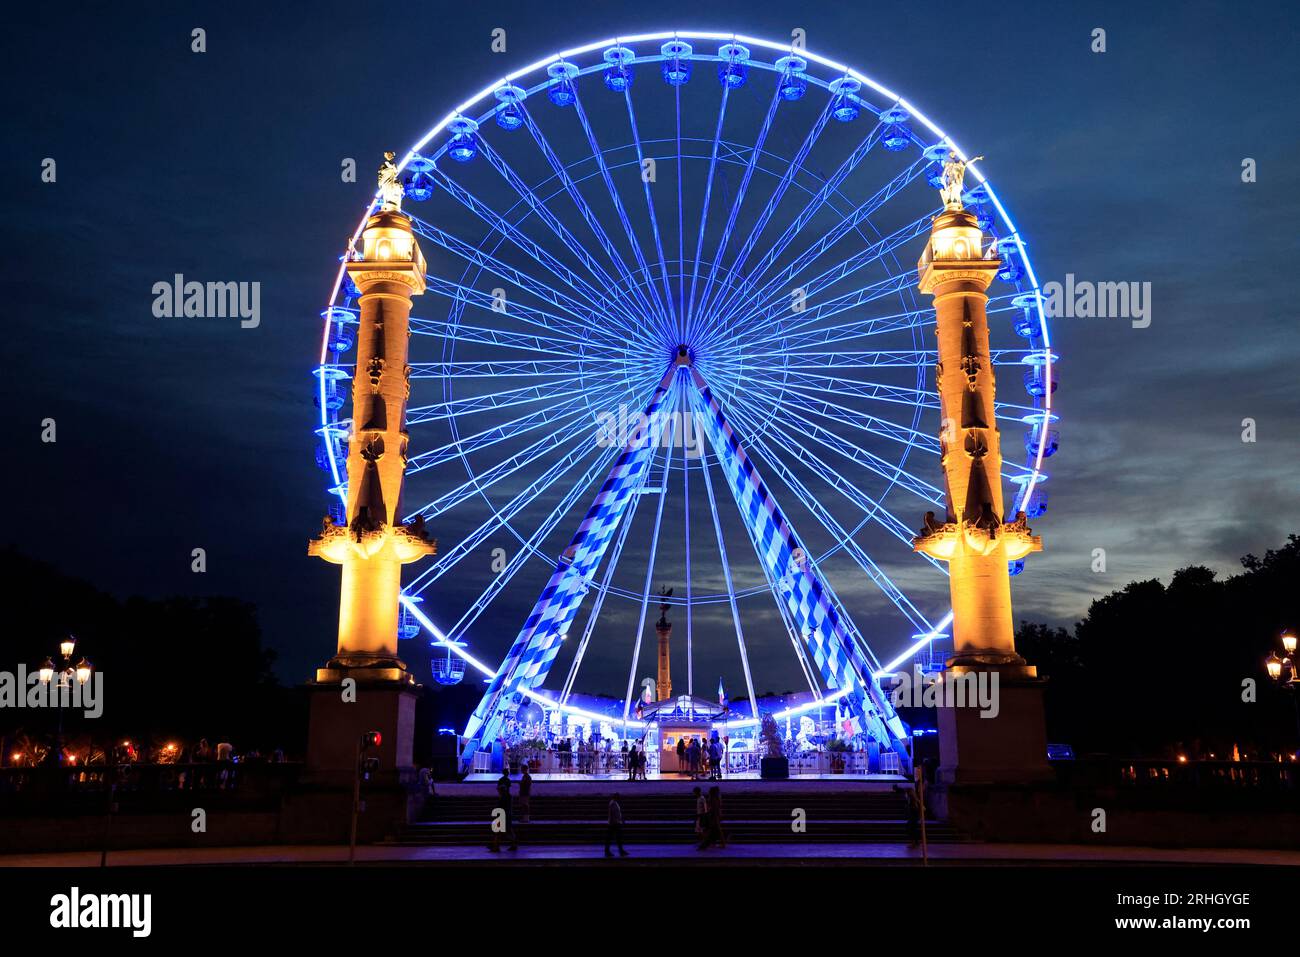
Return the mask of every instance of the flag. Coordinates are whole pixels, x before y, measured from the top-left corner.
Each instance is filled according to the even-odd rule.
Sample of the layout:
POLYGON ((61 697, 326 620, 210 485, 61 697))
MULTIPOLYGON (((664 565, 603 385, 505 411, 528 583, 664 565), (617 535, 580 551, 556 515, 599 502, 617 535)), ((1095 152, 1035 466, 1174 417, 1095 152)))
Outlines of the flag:
POLYGON ((718 699, 720 706, 726 707, 727 703, 727 699, 721 676, 720 675, 718 689, 718 699))

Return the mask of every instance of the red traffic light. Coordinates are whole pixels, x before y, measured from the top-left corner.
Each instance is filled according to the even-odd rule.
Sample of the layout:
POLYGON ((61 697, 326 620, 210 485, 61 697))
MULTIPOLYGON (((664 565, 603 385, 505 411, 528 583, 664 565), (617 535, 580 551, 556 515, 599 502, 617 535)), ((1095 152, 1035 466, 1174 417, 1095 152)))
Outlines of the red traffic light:
POLYGON ((376 731, 371 731, 362 734, 362 744, 365 748, 381 746, 382 738, 380 732, 376 731))

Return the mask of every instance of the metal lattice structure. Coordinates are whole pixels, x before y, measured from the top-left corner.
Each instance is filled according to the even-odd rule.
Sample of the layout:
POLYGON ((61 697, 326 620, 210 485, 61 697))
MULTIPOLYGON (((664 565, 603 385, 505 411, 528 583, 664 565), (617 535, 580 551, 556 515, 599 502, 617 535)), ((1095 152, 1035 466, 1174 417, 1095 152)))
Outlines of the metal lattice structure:
MULTIPOLYGON (((964 152, 912 104, 857 71, 807 51, 741 35, 669 32, 590 43, 517 70, 458 106, 408 151, 402 162, 407 212, 428 259, 427 292, 413 310, 406 513, 423 517, 442 539, 438 557, 416 568, 403 593, 402 634, 430 633, 436 649, 434 679, 447 683, 481 672, 488 687, 466 730, 471 749, 499 738, 524 700, 566 709, 591 648, 604 660, 631 652, 622 725, 627 726, 656 570, 682 582, 670 602, 684 612, 686 689, 694 693, 697 623, 713 622, 734 639, 753 718, 758 716, 750 646, 789 644, 791 665, 819 702, 842 698, 864 732, 904 755, 905 729, 876 683, 948 626, 946 569, 910 548, 919 516, 942 505, 931 308, 917 296, 915 262, 935 211, 943 157, 964 152), (512 613, 523 624, 507 650, 486 643, 486 624, 512 613), (489 576, 469 574, 499 551, 489 576), (777 614, 755 625, 755 605, 777 614)), ((1043 461, 1058 447, 1052 407, 1056 359, 1026 245, 979 167, 964 198, 1003 262, 987 310, 997 324, 991 356, 1006 392, 1022 380, 1025 394, 995 406, 1000 429, 1023 428, 1027 458, 1004 468, 1017 511, 1045 512, 1043 461)), ((345 497, 346 400, 356 319, 355 292, 341 270, 327 308, 316 383, 318 458, 334 497, 345 497)))

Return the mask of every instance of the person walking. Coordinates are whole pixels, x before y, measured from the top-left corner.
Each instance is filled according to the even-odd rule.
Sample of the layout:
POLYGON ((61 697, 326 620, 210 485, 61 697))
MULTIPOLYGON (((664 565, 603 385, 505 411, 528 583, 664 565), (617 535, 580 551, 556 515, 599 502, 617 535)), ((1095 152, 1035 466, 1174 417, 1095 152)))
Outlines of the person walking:
POLYGON ((678 739, 676 747, 677 761, 677 770, 681 772, 686 770, 686 759, 687 749, 684 736, 678 739))
POLYGON ((504 814, 503 828, 498 829, 495 814, 493 818, 492 842, 488 849, 494 853, 499 853, 502 834, 508 834, 510 841, 510 850, 515 852, 518 848, 517 836, 514 829, 513 813, 511 795, 511 780, 507 769, 503 769, 503 773, 497 781, 498 807, 504 814))
POLYGON ((635 743, 633 743, 627 755, 627 761, 628 781, 635 781, 638 760, 637 751, 635 743))
POLYGON ((611 843, 617 843, 620 857, 630 856, 623 844, 623 817, 619 794, 615 791, 610 800, 608 806, 608 818, 605 848, 605 855, 608 859, 614 856, 611 851, 611 843))
POLYGON ((648 756, 645 744, 643 741, 641 750, 639 753, 637 761, 637 771, 639 779, 643 781, 647 781, 647 772, 648 756))
POLYGON ((920 843, 919 805, 915 789, 911 787, 903 787, 896 784, 892 787, 895 793, 901 792, 904 798, 906 819, 906 828, 910 846, 915 847, 920 843))
POLYGON ((706 805, 706 821, 704 838, 696 848, 701 851, 706 849, 715 843, 721 848, 725 848, 725 838, 722 828, 722 813, 720 791, 719 786, 714 786, 709 789, 706 805))
POLYGON ((530 823, 530 807, 531 789, 533 781, 527 762, 523 767, 522 774, 519 786, 518 801, 519 823, 530 823))
POLYGON ((708 748, 710 771, 710 778, 713 780, 721 780, 721 763, 720 765, 721 753, 718 741, 715 739, 709 742, 708 748))

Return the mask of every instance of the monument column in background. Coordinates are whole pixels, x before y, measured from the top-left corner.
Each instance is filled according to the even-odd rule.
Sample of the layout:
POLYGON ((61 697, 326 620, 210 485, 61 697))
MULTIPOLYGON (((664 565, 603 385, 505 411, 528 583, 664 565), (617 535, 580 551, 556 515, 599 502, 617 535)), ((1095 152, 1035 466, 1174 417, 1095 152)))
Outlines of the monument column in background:
MULTIPOLYGON (((661 615, 655 626, 658 641, 657 650, 657 681, 656 696, 657 700, 669 700, 672 696, 670 638, 673 624, 666 618, 671 606, 666 600, 660 605, 661 615)), ((670 588, 660 592, 665 599, 673 593, 670 588)))
POLYGON ((995 256, 983 254, 983 238, 975 216, 961 207, 962 180, 966 164, 951 156, 945 167, 944 211, 934 218, 930 239, 918 265, 920 290, 934 297, 938 358, 936 373, 941 419, 940 443, 948 510, 941 522, 928 512, 920 535, 913 541, 916 550, 949 563, 954 652, 942 676, 945 682, 966 674, 990 684, 996 676, 999 713, 995 718, 981 717, 978 707, 940 708, 940 783, 989 783, 1032 779, 1048 772, 1041 679, 1015 650, 1008 563, 1041 548, 1041 539, 1031 534, 1022 512, 1006 523, 1001 481, 1002 459, 995 413, 995 377, 990 355, 986 308, 988 287, 1001 264, 995 256))

